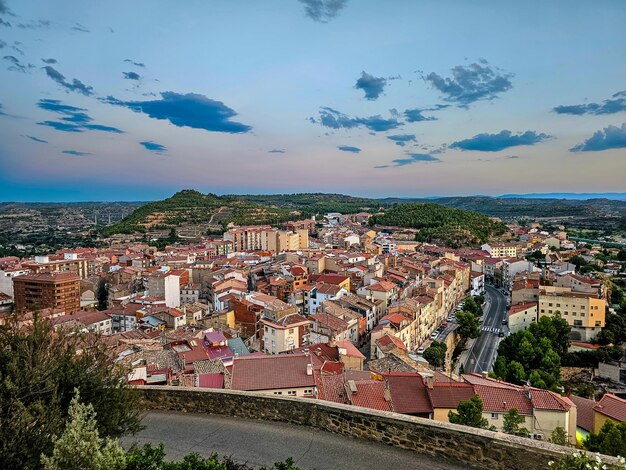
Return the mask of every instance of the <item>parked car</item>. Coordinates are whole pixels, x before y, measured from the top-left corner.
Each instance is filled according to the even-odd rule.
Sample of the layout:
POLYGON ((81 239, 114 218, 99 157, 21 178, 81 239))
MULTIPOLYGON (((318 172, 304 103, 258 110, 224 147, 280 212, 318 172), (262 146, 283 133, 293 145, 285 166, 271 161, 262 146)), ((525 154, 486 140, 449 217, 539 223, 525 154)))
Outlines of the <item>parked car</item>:
POLYGON ((434 339, 438 337, 438 333, 437 332, 433 332, 432 334, 431 332, 431 339, 434 339))
POLYGON ((424 349, 423 347, 419 347, 417 351, 418 356, 419 355, 422 355, 424 353, 424 349))
POLYGON ((448 323, 447 322, 443 322, 441 326, 441 327, 445 329, 446 328, 448 327, 448 323))
POLYGON ((502 337, 501 338, 505 336, 505 333, 502 331, 500 331, 498 335, 498 337, 502 337))
POLYGON ((502 320, 502 325, 506 325, 507 324, 507 320, 506 318, 502 320))

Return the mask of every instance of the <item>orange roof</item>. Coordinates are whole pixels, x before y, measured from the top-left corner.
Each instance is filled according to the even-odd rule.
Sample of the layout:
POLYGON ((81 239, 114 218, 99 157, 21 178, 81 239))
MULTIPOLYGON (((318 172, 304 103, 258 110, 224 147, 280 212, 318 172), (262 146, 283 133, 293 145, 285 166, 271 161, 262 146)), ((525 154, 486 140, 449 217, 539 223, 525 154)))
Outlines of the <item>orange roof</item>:
POLYGON ((611 393, 606 393, 593 409, 602 414, 620 422, 626 422, 626 400, 622 399, 611 393))

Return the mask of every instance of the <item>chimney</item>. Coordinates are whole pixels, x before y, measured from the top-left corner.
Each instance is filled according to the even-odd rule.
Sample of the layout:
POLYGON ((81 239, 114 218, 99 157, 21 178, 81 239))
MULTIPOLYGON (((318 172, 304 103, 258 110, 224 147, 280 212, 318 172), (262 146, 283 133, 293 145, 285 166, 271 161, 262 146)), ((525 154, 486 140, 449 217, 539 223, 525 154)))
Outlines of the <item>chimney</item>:
POLYGON ((306 375, 309 376, 313 375, 313 367, 311 363, 309 363, 307 364, 306 375))
POLYGON ((429 389, 433 389, 434 387, 434 375, 430 374, 422 374, 424 381, 426 385, 429 389))
POLYGON ((487 371, 483 371, 481 375, 482 375, 482 378, 486 378, 484 379, 488 378, 488 373, 487 371))

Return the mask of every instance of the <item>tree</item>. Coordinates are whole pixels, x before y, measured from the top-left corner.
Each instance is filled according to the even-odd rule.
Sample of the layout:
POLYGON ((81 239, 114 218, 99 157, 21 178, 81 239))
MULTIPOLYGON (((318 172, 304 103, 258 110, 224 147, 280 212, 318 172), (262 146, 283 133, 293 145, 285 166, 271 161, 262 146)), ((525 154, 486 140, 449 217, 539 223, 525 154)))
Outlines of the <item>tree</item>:
POLYGON ((458 325, 457 331, 463 342, 469 338, 477 338, 480 334, 479 323, 477 319, 472 312, 459 311, 456 316, 456 321, 458 325))
POLYGON ((139 396, 125 382, 127 371, 111 363, 104 344, 88 336, 53 330, 51 324, 35 315, 33 326, 18 328, 16 322, 0 327, 0 460, 5 468, 31 469, 40 467, 40 454, 52 455, 53 446, 52 435, 60 436, 65 426, 70 402, 74 395, 74 390, 78 389, 83 402, 92 406, 98 417, 97 429, 101 437, 117 437, 140 430, 140 407, 139 396))
POLYGON ((424 352, 423 355, 430 365, 435 368, 439 368, 444 365, 446 356, 447 348, 446 344, 439 342, 434 341, 424 352))
POLYGON ((60 438, 54 440, 52 456, 41 455, 44 470, 64 470, 68 469, 103 470, 123 468, 125 461, 124 451, 116 440, 108 438, 101 438, 97 429, 96 415, 92 404, 87 405, 80 403, 80 392, 75 388, 75 394, 70 403, 66 428, 60 438))
POLYGON ((483 403, 478 395, 474 395, 469 401, 460 401, 457 407, 457 412, 449 411, 448 416, 450 422, 454 424, 459 424, 479 428, 488 428, 488 422, 482 415, 483 407, 483 403))
POLYGON ((584 443, 585 448, 593 452, 598 452, 609 455, 618 456, 622 456, 626 455, 626 423, 615 423, 607 420, 600 430, 598 434, 590 434, 584 443))
POLYGON ((504 415, 503 426, 503 432, 509 434, 525 437, 529 437, 529 432, 527 428, 520 426, 525 423, 525 417, 519 414, 516 408, 512 408, 504 415))
POLYGON ((468 297, 465 301, 463 307, 463 311, 467 312, 471 312, 474 316, 478 317, 482 316, 483 312, 481 304, 476 301, 477 300, 472 297, 468 297))
POLYGON ((555 444, 564 446, 569 445, 569 441, 567 433, 563 427, 557 426, 552 432, 549 441, 555 444))

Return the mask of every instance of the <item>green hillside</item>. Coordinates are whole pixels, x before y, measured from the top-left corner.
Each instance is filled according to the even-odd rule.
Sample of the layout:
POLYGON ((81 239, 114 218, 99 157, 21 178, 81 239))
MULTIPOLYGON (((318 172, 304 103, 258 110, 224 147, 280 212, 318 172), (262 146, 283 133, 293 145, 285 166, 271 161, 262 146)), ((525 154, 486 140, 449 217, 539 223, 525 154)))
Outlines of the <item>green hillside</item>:
POLYGON ((476 245, 482 243, 495 236, 503 235, 507 230, 504 224, 493 221, 484 215, 474 212, 446 207, 438 204, 426 203, 416 203, 412 204, 398 204, 381 215, 373 216, 370 220, 370 224, 377 225, 414 228, 419 230, 417 237, 418 241, 439 243, 453 247, 476 245))

